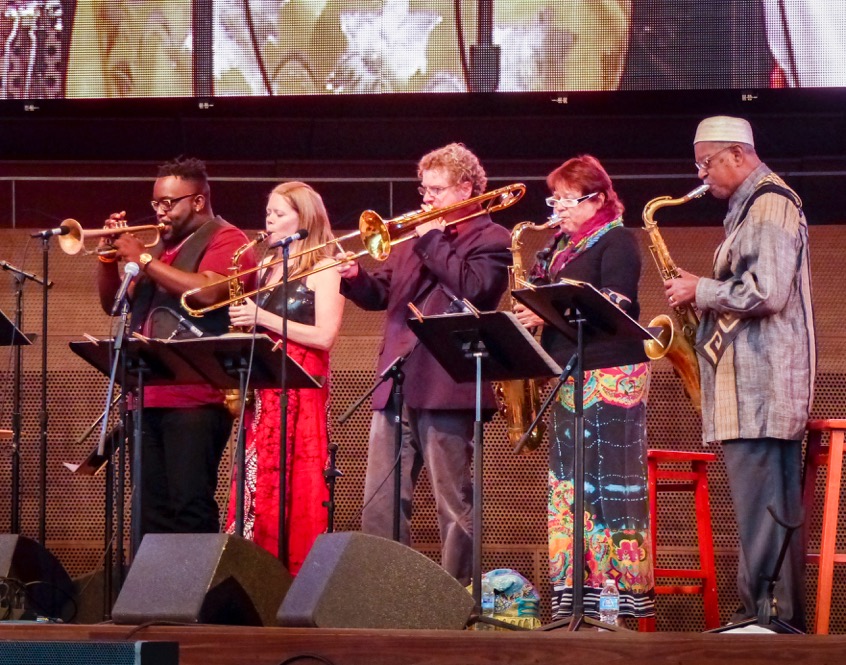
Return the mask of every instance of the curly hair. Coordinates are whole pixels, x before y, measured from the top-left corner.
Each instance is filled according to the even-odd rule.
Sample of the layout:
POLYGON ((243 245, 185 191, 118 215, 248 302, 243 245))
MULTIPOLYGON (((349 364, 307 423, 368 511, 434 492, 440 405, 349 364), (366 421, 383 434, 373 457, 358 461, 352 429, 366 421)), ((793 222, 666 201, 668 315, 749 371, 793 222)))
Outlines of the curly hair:
POLYGON ((200 189, 204 193, 208 191, 208 178, 205 163, 201 160, 196 158, 180 156, 159 166, 157 178, 174 177, 197 183, 200 189))
POLYGON ((487 186, 487 179, 484 169, 476 156, 461 143, 452 143, 432 151, 422 157, 418 165, 418 177, 422 177, 423 172, 428 170, 439 169, 448 173, 457 184, 464 182, 472 182, 472 197, 483 193, 487 186))

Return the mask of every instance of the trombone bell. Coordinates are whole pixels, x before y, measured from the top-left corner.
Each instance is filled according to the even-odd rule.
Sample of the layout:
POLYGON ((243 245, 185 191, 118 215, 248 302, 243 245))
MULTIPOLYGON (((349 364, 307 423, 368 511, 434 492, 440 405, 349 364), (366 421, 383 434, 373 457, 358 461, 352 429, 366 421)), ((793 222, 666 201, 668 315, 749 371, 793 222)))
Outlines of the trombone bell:
POLYGON ((422 224, 442 217, 448 213, 475 205, 481 206, 479 210, 447 223, 448 227, 484 214, 495 212, 510 207, 522 198, 526 189, 522 183, 516 183, 455 203, 447 207, 413 211, 391 219, 385 220, 373 210, 365 210, 359 217, 359 234, 367 253, 376 260, 381 262, 387 259, 394 244, 414 237, 414 230, 422 224))
POLYGON ((390 253, 390 233, 387 225, 379 214, 372 210, 366 210, 360 215, 359 224, 359 233, 367 253, 377 261, 383 261, 387 259, 390 253))

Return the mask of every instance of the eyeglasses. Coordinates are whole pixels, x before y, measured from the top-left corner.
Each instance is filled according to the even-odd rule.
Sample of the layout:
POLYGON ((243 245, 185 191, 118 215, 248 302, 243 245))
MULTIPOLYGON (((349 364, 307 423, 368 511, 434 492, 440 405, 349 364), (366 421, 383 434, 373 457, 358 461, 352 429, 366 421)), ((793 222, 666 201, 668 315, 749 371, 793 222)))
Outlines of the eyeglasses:
POLYGON ((712 162, 719 154, 736 146, 730 145, 723 148, 717 151, 706 157, 700 162, 694 162, 697 171, 703 170, 708 171, 712 162))
POLYGON ((576 198, 559 198, 552 196, 546 198, 545 201, 548 206, 553 208, 557 206, 568 208, 575 208, 582 202, 596 196, 599 192, 595 192, 576 198))
POLYGON ((455 186, 458 183, 444 187, 431 187, 421 186, 417 188, 417 190, 420 196, 424 196, 428 193, 433 197, 438 197, 445 191, 455 186))
POLYGON ((200 195, 195 193, 173 198, 163 198, 159 200, 154 200, 150 201, 152 207, 157 213, 159 209, 166 213, 171 211, 177 203, 184 199, 200 195))

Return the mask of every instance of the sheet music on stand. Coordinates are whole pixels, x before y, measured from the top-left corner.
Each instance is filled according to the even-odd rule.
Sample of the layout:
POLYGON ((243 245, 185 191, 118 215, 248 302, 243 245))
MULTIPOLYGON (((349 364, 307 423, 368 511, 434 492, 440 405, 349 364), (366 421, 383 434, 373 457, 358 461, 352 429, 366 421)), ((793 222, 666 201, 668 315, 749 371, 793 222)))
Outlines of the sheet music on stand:
POLYGON ((563 369, 546 352, 512 312, 498 312, 456 313, 426 316, 424 321, 409 318, 409 327, 437 359, 453 380, 459 383, 471 383, 475 381, 473 358, 467 358, 466 346, 480 341, 489 355, 483 359, 482 371, 484 380, 491 381, 553 377, 559 375, 563 369))
MULTIPOLYGON (((137 387, 136 371, 139 366, 149 370, 144 382, 146 386, 161 385, 207 384, 220 389, 239 388, 238 371, 230 371, 227 367, 249 359, 254 338, 252 388, 277 387, 280 376, 279 351, 270 336, 245 334, 183 339, 155 339, 135 336, 125 341, 130 367, 126 383, 127 388, 137 387)), ((70 342, 69 347, 76 353, 108 377, 110 371, 111 339, 70 342)), ((323 377, 312 377, 295 361, 288 356, 286 363, 289 375, 288 386, 294 388, 320 388, 323 377)))
POLYGON ((633 360, 602 348, 602 344, 616 341, 623 338, 640 339, 652 339, 660 343, 653 331, 639 324, 590 283, 577 280, 563 279, 556 283, 542 286, 529 285, 523 289, 513 291, 512 296, 533 311, 548 324, 560 331, 572 345, 574 352, 577 342, 577 329, 570 320, 574 304, 583 318, 583 334, 592 342, 586 349, 582 362, 584 370, 627 364, 633 360))

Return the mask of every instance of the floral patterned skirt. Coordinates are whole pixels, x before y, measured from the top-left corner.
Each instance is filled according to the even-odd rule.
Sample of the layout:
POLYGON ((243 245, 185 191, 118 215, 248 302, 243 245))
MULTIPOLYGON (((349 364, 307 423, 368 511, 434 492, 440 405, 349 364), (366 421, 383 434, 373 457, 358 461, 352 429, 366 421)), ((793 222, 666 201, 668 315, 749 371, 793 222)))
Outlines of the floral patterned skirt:
MULTIPOLYGON (((649 527, 646 460, 646 396, 649 374, 646 363, 585 372, 584 437, 585 465, 585 532, 584 613, 598 619, 598 599, 605 580, 614 578, 620 592, 620 615, 642 617, 654 615, 654 580, 649 527)), ((573 383, 571 379, 562 389, 552 409, 548 505, 549 525, 550 574, 553 587, 552 602, 553 619, 559 619, 572 614, 573 578, 572 560, 574 487, 573 474, 574 452, 573 383)))

